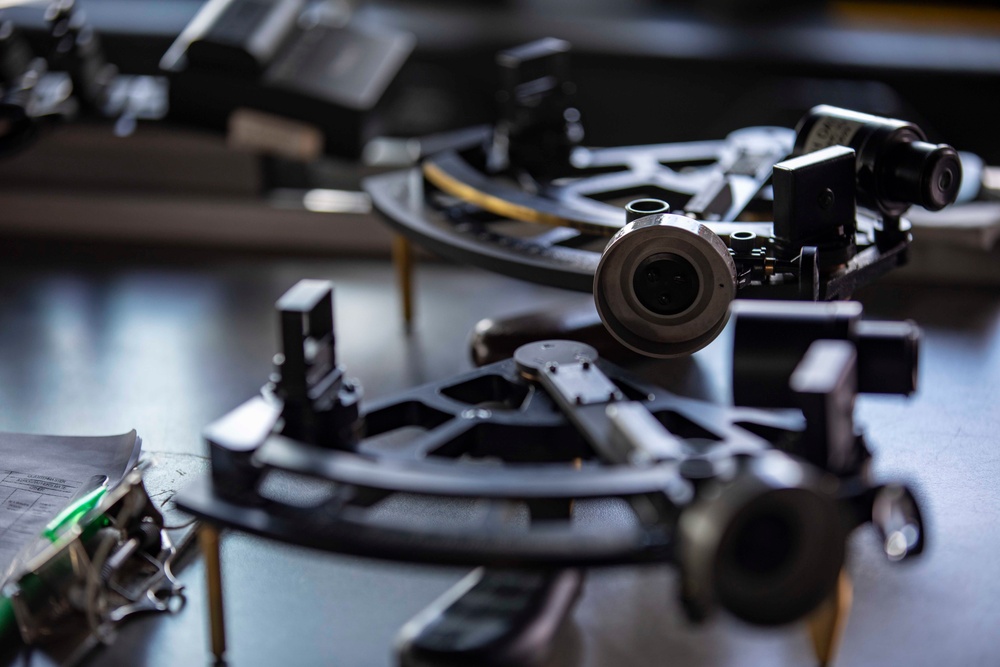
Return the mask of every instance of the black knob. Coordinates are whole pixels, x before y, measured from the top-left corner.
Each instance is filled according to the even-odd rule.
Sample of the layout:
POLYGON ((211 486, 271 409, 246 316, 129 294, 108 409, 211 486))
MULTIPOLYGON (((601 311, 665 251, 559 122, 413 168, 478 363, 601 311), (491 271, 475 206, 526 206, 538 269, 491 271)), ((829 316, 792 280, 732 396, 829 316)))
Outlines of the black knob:
POLYGON ((739 232, 733 232, 729 237, 729 244, 731 249, 738 255, 745 255, 750 253, 758 247, 757 235, 753 232, 741 231, 739 232))

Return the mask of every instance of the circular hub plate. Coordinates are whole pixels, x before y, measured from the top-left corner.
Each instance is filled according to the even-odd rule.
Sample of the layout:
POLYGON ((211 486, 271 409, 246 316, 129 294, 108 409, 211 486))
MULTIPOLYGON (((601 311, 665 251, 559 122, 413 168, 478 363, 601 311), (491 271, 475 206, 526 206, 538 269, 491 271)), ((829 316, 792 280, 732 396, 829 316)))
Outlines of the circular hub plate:
POLYGON ((561 365, 588 361, 593 362, 598 360, 597 350, 588 344, 564 340, 546 340, 523 345, 516 350, 514 356, 518 369, 526 379, 537 379, 539 369, 551 364, 561 365))

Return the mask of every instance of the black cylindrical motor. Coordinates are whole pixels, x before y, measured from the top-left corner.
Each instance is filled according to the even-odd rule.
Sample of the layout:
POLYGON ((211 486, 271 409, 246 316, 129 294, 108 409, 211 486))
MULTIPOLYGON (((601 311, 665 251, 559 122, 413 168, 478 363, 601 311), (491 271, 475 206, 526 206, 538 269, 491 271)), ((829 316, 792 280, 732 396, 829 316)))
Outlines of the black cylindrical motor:
POLYGON ((905 121, 874 116, 826 105, 821 105, 813 108, 798 124, 794 154, 801 155, 836 145, 848 146, 856 151, 856 165, 859 190, 857 196, 860 205, 888 216, 899 216, 914 203, 936 212, 956 200, 961 181, 962 171, 958 153, 950 145, 929 143, 923 131, 915 125, 905 121))

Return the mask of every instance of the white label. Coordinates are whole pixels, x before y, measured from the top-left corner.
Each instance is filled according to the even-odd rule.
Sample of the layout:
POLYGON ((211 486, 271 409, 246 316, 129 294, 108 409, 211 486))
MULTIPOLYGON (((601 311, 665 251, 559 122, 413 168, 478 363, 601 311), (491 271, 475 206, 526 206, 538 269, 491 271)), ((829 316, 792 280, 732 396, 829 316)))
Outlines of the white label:
POLYGON ((803 153, 810 153, 834 145, 849 146, 851 141, 858 130, 864 125, 859 122, 833 117, 822 117, 814 125, 808 135, 803 149, 803 153))

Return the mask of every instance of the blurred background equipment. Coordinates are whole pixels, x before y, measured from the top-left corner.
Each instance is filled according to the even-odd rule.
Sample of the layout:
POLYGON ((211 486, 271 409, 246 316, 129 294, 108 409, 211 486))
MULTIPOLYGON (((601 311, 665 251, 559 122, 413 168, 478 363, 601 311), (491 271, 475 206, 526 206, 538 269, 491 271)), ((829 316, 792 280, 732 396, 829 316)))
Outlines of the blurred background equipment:
MULTIPOLYGON (((100 49, 85 48, 89 62, 115 65, 109 100, 118 100, 119 133, 133 132, 126 143, 87 123, 63 127, 59 137, 0 165, 3 230, 20 233, 374 253, 387 253, 392 237, 366 223, 369 204, 358 192, 360 178, 369 171, 408 162, 433 150, 412 139, 496 120, 495 91, 502 87, 493 63, 496 52, 551 35, 573 43, 573 107, 586 110, 587 145, 606 146, 717 139, 745 126, 792 126, 805 110, 822 102, 917 123, 934 143, 943 139, 996 165, 1000 159, 1000 143, 987 128, 999 112, 993 91, 1000 76, 999 20, 989 4, 832 2, 694 3, 651 0, 458 4, 445 1, 203 3, 199 0, 78 0, 74 10, 100 49), (224 131, 249 154, 229 150, 207 127, 224 131), (291 59, 315 64, 289 79, 291 59), (362 167, 338 159, 362 148, 362 167), (363 73, 373 78, 364 91, 356 85, 363 73), (141 123, 145 117, 164 117, 167 123, 141 123)), ((52 38, 43 3, 4 9, 5 23, 38 58, 52 53, 52 38)), ((954 266, 952 241, 919 250, 941 275, 954 266)), ((963 275, 990 280, 989 261, 965 261, 963 275)), ((963 239, 977 235, 991 214, 978 209, 963 239)), ((17 77, 4 70, 2 84, 6 90, 17 77)), ((103 67, 79 67, 76 74, 105 71, 103 67)))
MULTIPOLYGON (((583 123, 571 96, 568 42, 549 38, 500 52, 496 60, 503 82, 498 119, 477 142, 456 133, 454 144, 424 157, 417 168, 369 177, 363 184, 387 222, 407 238, 443 256, 535 282, 594 293, 595 306, 517 322, 535 325, 531 332, 502 321, 476 328, 472 348, 477 364, 503 359, 527 339, 563 337, 586 341, 613 355, 616 341, 631 351, 657 358, 691 354, 714 340, 726 323, 730 303, 736 296, 830 300, 850 298, 856 289, 908 261, 910 222, 900 217, 915 203, 935 212, 954 202, 960 193, 962 167, 958 152, 947 144, 929 144, 922 129, 911 123, 820 105, 801 118, 795 131, 778 127, 749 127, 732 132, 725 140, 591 149, 582 147, 583 123), (605 335, 597 316, 614 339, 605 335)), ((397 262, 403 271, 404 304, 409 303, 409 262, 397 262)))
POLYGON ((170 118, 228 131, 231 142, 308 163, 327 152, 356 158, 376 131, 371 114, 412 49, 413 39, 409 34, 390 30, 359 29, 348 24, 351 8, 344 3, 309 3, 304 0, 261 2, 257 0, 213 0, 205 4, 163 56, 160 67, 170 74, 170 118))

